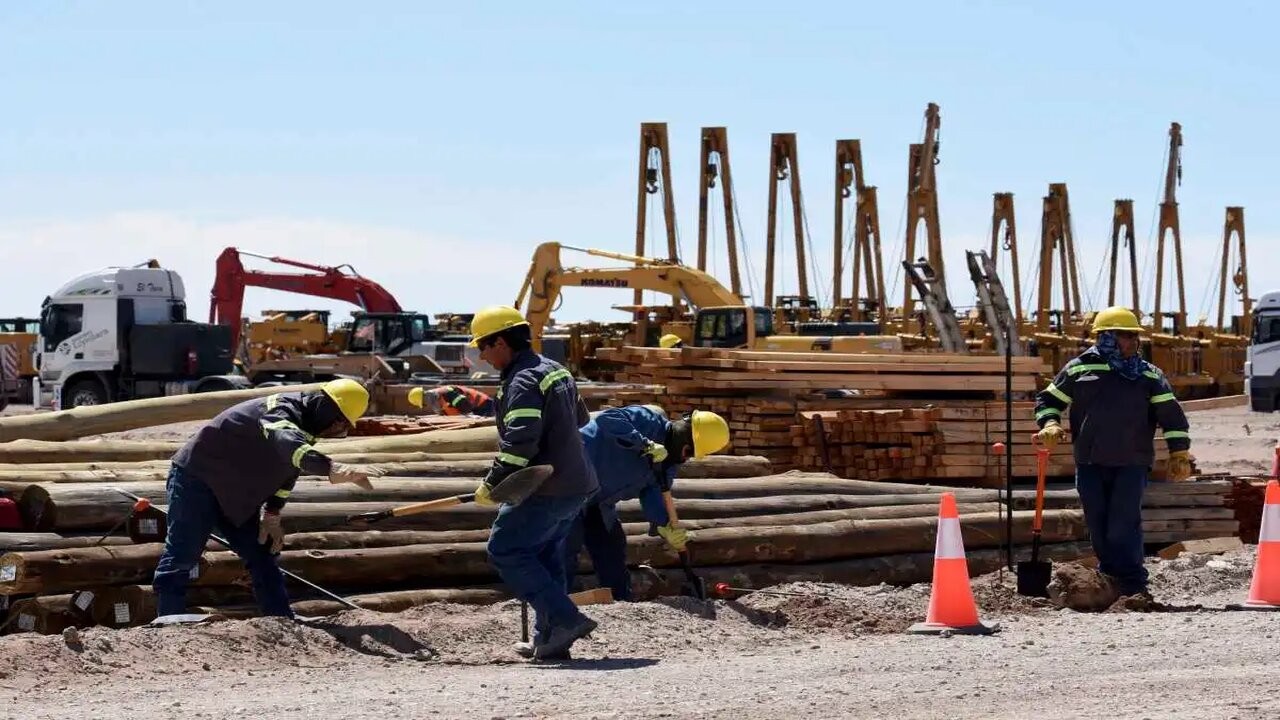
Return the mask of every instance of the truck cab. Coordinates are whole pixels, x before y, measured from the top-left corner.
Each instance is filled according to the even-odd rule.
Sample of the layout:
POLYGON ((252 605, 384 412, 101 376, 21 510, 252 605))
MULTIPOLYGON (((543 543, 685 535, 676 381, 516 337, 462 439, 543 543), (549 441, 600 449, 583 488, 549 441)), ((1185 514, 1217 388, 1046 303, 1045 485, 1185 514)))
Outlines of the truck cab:
POLYGON ((732 349, 738 348, 793 352, 892 353, 903 352, 902 340, 895 336, 877 335, 878 326, 873 323, 801 323, 800 332, 789 334, 775 334, 774 312, 765 306, 725 306, 699 309, 695 316, 693 346, 732 349))
POLYGON ((1260 412, 1274 412, 1280 399, 1280 291, 1271 291, 1261 296, 1253 311, 1252 333, 1244 367, 1245 383, 1245 393, 1249 398, 1251 409, 1260 412))
POLYGON ((39 387, 52 392, 53 408, 62 409, 123 400, 240 387, 243 381, 226 375, 232 371, 231 333, 229 327, 192 322, 187 319, 184 286, 180 276, 153 263, 138 267, 109 268, 85 274, 66 283, 43 302, 36 350, 39 387))

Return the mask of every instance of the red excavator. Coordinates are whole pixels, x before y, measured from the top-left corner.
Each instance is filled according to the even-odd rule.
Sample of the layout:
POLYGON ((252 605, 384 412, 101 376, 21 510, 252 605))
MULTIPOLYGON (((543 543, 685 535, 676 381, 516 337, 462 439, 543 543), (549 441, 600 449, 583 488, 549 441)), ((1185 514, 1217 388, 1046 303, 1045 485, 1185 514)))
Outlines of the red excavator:
POLYGON ((229 247, 222 252, 216 261, 216 275, 211 295, 209 323, 231 326, 233 347, 238 347, 243 323, 243 300, 246 287, 252 286, 348 301, 360 307, 367 313, 403 314, 403 310, 392 294, 378 283, 360 275, 349 264, 333 267, 316 265, 279 257, 254 254, 229 247), (292 273, 246 270, 241 261, 241 256, 258 258, 275 263, 315 271, 310 273, 292 273))

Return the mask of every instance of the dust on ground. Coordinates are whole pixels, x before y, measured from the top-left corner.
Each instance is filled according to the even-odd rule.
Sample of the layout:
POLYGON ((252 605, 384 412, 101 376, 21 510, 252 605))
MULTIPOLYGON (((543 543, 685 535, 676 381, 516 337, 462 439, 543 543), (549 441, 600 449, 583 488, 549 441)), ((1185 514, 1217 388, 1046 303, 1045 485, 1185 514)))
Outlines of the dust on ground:
POLYGON ((1280 438, 1280 413, 1254 413, 1246 406, 1192 412, 1187 414, 1191 425, 1192 451, 1197 465, 1203 472, 1225 472, 1237 474, 1266 474, 1270 472, 1276 443, 1280 438))

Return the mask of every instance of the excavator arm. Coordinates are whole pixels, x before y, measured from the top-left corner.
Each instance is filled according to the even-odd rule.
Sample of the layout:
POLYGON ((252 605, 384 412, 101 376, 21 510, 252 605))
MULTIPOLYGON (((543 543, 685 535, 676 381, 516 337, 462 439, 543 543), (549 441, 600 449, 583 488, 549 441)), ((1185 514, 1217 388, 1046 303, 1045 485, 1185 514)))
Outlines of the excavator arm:
POLYGON ((216 275, 211 295, 209 323, 229 325, 232 329, 233 347, 237 347, 240 340, 244 291, 249 286, 272 289, 346 301, 359 306, 367 312, 403 312, 400 304, 383 286, 358 274, 350 265, 332 267, 316 265, 279 257, 258 255, 229 247, 222 252, 216 261, 216 275), (241 261, 242 256, 260 258, 274 263, 314 271, 310 273, 286 273, 246 270, 241 261))
POLYGON ((712 276, 696 269, 667 261, 604 251, 563 246, 558 243, 543 243, 536 248, 530 267, 515 303, 516 309, 523 309, 535 340, 539 340, 558 302, 561 291, 566 287, 588 287, 630 289, 638 291, 648 290, 667 294, 696 308, 724 306, 744 306, 744 300, 737 294, 722 285, 712 276), (561 249, 575 250, 590 256, 610 259, 633 264, 632 266, 600 269, 564 267, 560 259, 561 249))

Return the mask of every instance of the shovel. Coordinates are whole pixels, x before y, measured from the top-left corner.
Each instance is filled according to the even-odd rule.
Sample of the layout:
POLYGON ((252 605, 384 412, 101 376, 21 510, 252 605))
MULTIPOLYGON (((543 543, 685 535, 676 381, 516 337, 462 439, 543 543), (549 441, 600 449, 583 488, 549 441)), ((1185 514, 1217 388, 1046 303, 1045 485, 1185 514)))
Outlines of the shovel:
MULTIPOLYGON (((699 600, 707 600, 707 593, 705 581, 693 569, 690 554, 687 548, 678 552, 681 566, 686 578, 686 582, 682 588, 682 594, 689 595, 699 600)), ((674 527, 679 523, 672 494, 669 490, 662 493, 669 519, 669 523, 674 527)), ((660 485, 662 481, 661 470, 657 470, 660 485)))
MULTIPOLYGON (((518 505, 535 492, 555 472, 552 465, 538 465, 525 468, 509 475, 491 489, 491 498, 496 502, 513 505, 518 505)), ((381 511, 369 512, 350 516, 347 522, 357 522, 374 523, 388 518, 408 516, 442 509, 475 501, 475 492, 435 500, 405 505, 381 511)))
POLYGON ((1042 538, 1042 520, 1046 479, 1050 450, 1042 445, 1037 438, 1033 440, 1037 456, 1037 478, 1035 511, 1032 528, 1032 547, 1030 560, 1018 563, 1016 568, 1017 588, 1018 594, 1031 597, 1048 597, 1048 587, 1051 576, 1051 565, 1049 561, 1039 559, 1039 555, 1042 538))

